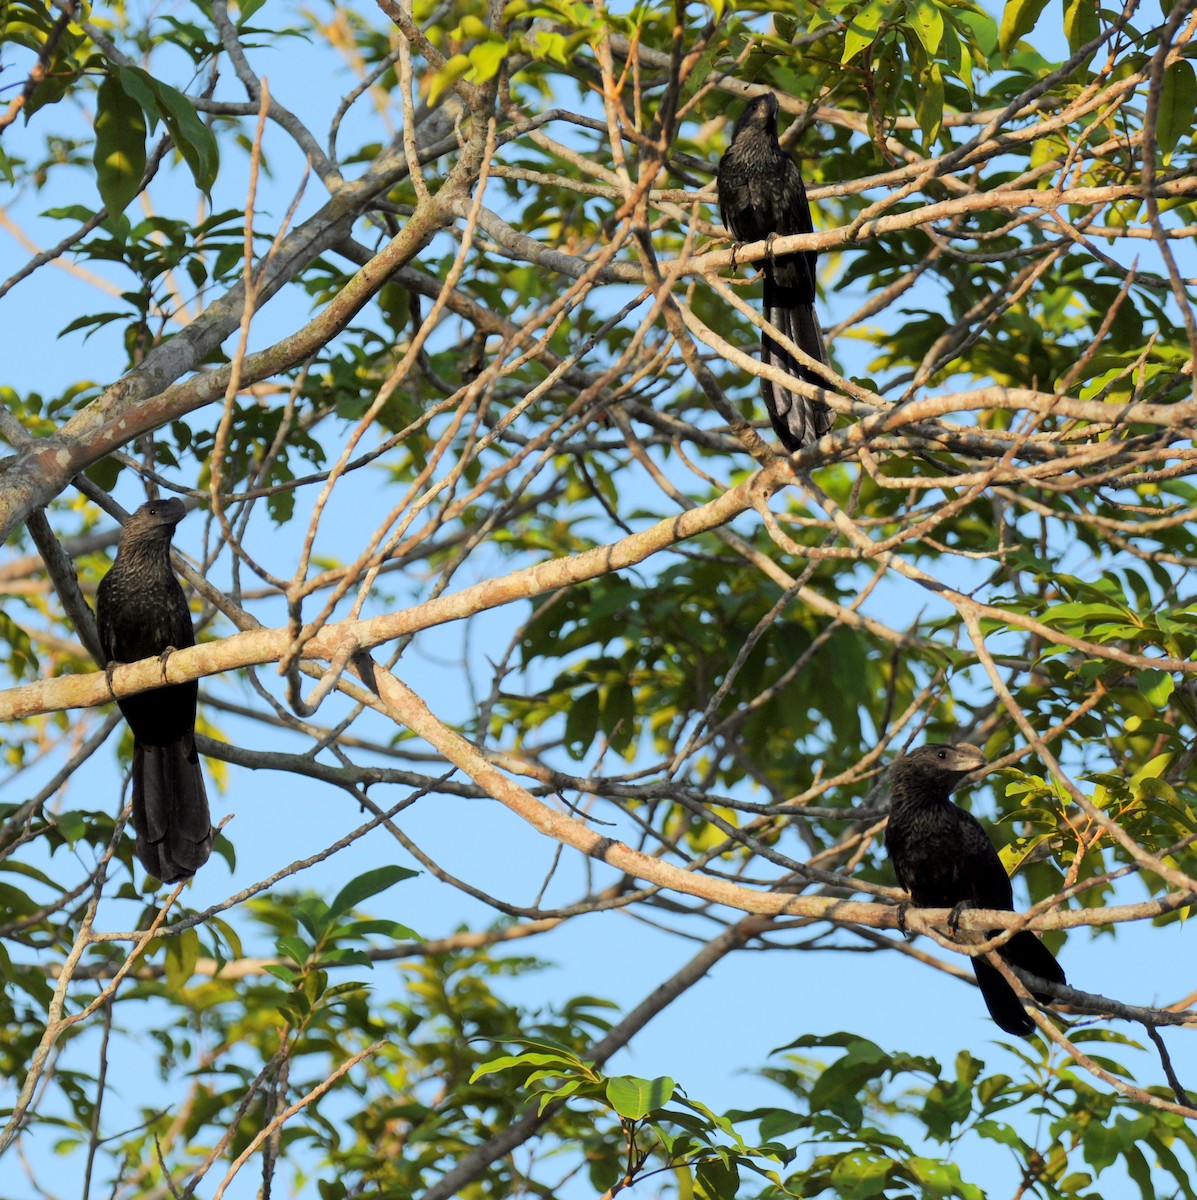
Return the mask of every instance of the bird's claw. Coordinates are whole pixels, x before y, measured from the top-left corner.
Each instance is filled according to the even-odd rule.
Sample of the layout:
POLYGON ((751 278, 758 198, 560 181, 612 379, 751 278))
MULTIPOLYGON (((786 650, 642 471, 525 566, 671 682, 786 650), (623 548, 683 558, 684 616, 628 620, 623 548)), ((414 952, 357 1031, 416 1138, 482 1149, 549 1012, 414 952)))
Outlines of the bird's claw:
POLYGON ((950 911, 948 919, 948 927, 954 938, 959 935, 959 924, 960 918, 963 912, 975 906, 971 900, 961 900, 950 911))
POLYGON ((170 656, 175 653, 177 648, 172 645, 164 648, 158 657, 162 681, 167 683, 167 665, 170 656))
POLYGON ((904 900, 898 903, 896 918, 897 928, 905 938, 909 938, 913 936, 907 927, 906 918, 908 912, 912 906, 912 902, 908 900, 904 900))
POLYGON ((115 669, 118 664, 115 660, 110 660, 105 664, 104 671, 106 680, 110 696, 115 698, 113 678, 115 669))

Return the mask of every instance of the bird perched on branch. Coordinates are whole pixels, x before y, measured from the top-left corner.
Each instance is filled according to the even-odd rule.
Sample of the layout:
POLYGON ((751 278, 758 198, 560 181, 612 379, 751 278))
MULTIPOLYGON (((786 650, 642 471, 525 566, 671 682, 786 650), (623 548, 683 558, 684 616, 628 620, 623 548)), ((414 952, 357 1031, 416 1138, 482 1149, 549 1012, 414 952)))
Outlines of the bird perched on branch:
MULTIPOLYGON (((997 852, 980 823, 948 798, 951 791, 969 774, 985 765, 985 756, 976 746, 927 744, 905 755, 890 767, 890 814, 884 841, 901 886, 909 892, 914 905, 926 908, 952 908, 954 920, 962 907, 1013 911, 1012 885, 997 852)), ((995 967, 977 955, 971 959, 978 984, 993 1021, 1008 1034, 1028 1035, 1036 1029, 1015 992, 995 967)), ((1064 972, 1048 949, 1031 930, 1021 930, 997 951, 1008 963, 1049 981, 1065 984, 1064 972)), ((1050 1004, 1051 996, 1034 992, 1038 1000, 1050 1004)))
MULTIPOLYGON (((750 99, 734 125, 732 139, 717 168, 717 191, 722 221, 740 243, 814 231, 801 173, 790 155, 779 144, 777 126, 778 101, 772 92, 750 99)), ((763 315, 768 322, 817 362, 827 364, 829 360, 815 311, 817 254, 812 250, 772 256, 764 264, 763 315)), ((762 396, 773 427, 786 450, 793 453, 821 437, 833 424, 834 412, 828 405, 804 398, 762 376, 762 396)), ((827 380, 816 370, 802 365, 769 334, 762 331, 761 360, 815 386, 826 386, 827 380)))
MULTIPOLYGON (((208 802, 194 738, 198 684, 193 680, 118 699, 119 706, 133 733, 132 814, 137 856, 148 873, 168 883, 189 877, 209 859, 213 839, 208 802)), ((96 605, 98 630, 110 678, 112 666, 160 655, 164 668, 168 652, 196 644, 187 600, 170 564, 170 538, 187 511, 181 499, 151 501, 137 509, 125 523, 114 564, 99 584, 96 605)))

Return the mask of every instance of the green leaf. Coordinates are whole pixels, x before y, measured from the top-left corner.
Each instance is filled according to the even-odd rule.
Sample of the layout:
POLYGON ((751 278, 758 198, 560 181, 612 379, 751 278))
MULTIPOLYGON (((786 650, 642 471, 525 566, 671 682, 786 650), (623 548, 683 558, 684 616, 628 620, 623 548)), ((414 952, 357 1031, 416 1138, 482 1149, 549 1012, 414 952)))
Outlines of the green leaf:
POLYGON ((676 1088, 675 1081, 667 1077, 658 1077, 650 1080, 629 1076, 611 1077, 607 1083, 606 1094, 611 1105, 620 1116, 632 1120, 639 1120, 663 1107, 672 1097, 676 1088))
POLYGON ((314 942, 320 940, 331 924, 328 907, 323 900, 316 896, 305 896, 292 906, 292 913, 296 921, 310 936, 314 942))
POLYGON ((196 185, 206 194, 210 193, 219 169, 219 151, 213 134, 200 118, 192 104, 183 93, 157 80, 151 80, 154 92, 159 102, 161 115, 170 133, 175 146, 190 169, 196 185))
POLYGON ((1191 134, 1197 110, 1197 76, 1191 63, 1181 60, 1168 67, 1163 77, 1156 130, 1156 140, 1166 164, 1182 138, 1191 134))
MULTIPOLYGON (((1063 24, 1070 51, 1074 54, 1083 46, 1094 40, 1101 33, 1100 16, 1100 6, 1091 0, 1064 0, 1063 24)), ((1084 69, 1088 63, 1080 63, 1077 70, 1084 69)))
POLYGON ((92 825, 88 815, 76 810, 72 809, 59 812, 54 819, 54 824, 58 832, 68 844, 72 846, 86 836, 92 825))
POLYGON ((190 169, 197 186, 208 194, 217 176, 219 165, 219 151, 214 136, 198 115, 194 107, 184 94, 156 79, 143 69, 135 67, 120 67, 117 73, 122 87, 131 98, 135 99, 150 123, 151 131, 155 128, 159 119, 163 120, 175 146, 190 169))
POLYGON ((266 2, 266 0, 241 0, 239 6, 239 12, 238 19, 236 23, 238 28, 243 27, 266 2))
POLYGON ((177 994, 191 978, 200 953, 200 941, 196 929, 187 929, 178 936, 167 940, 165 962, 167 991, 177 994))
POLYGON ((879 1156, 865 1149, 859 1149, 842 1155, 831 1172, 831 1179, 840 1200, 863 1200, 885 1193, 888 1179, 896 1165, 891 1159, 879 1156))
POLYGON ((1174 680, 1171 673, 1161 670, 1153 670, 1136 671, 1136 680, 1140 691, 1149 702, 1158 708, 1163 708, 1174 691, 1174 680))
POLYGON ((30 638, 26 631, 4 612, 0 610, 0 641, 6 643, 9 649, 8 658, 9 667, 15 677, 36 676, 39 671, 38 658, 30 638))
POLYGON ((635 700, 633 690, 628 683, 621 681, 608 689, 602 705, 601 725, 615 751, 623 753, 631 744, 635 730, 635 700))
POLYGON ((85 206, 76 204, 48 208, 42 215, 49 218, 63 220, 75 221, 80 223, 89 221, 94 215, 93 211, 85 206))
POLYGON ((367 899, 387 889, 397 883, 416 876, 419 872, 393 864, 362 873, 345 885, 330 904, 327 916, 330 923, 341 915, 356 907, 367 899))
POLYGON ((766 1111, 759 1124, 760 1136, 767 1141, 772 1141, 794 1131, 805 1128, 810 1124, 810 1117, 784 1109, 772 1109, 766 1111))
POLYGON ((593 688, 579 695, 570 706, 566 721, 565 744, 568 753, 575 759, 581 759, 592 744, 598 727, 600 703, 598 690, 593 688))
POLYGON ((109 312, 92 314, 79 317, 69 323, 58 332, 58 337, 63 337, 70 333, 84 329, 89 330, 88 336, 96 330, 116 321, 128 321, 128 314, 125 310, 120 312, 109 312))
POLYGON ((116 74, 124 91, 129 97, 137 102, 149 123, 149 133, 156 129, 159 118, 157 101, 155 97, 152 79, 146 71, 132 66, 117 68, 116 74))
POLYGON ((1007 0, 999 30, 999 48, 1003 58, 1007 58, 1020 40, 1033 29, 1048 0, 1007 0))
POLYGON ((311 947, 299 937, 285 936, 277 939, 277 948, 281 956, 290 958, 296 965, 301 965, 309 960, 311 953, 311 947))
POLYGON ((53 880, 44 872, 26 863, 17 862, 10 859, 0 864, 0 870, 34 880, 60 893, 64 890, 61 885, 53 880))
POLYGON ((99 193, 111 218, 119 217, 138 192, 146 164, 146 125, 140 104, 127 94, 115 76, 108 76, 100 86, 97 101, 94 157, 99 193))
POLYGON ((938 137, 942 122, 944 103, 944 86, 942 72, 939 63, 932 63, 922 80, 923 84, 916 112, 920 128, 924 136, 925 144, 930 144, 938 137))
POLYGON ((510 1069, 517 1066, 555 1067, 559 1069, 558 1073, 565 1074, 571 1071, 586 1071, 585 1064, 575 1057, 556 1053, 526 1052, 521 1054, 501 1056, 479 1066, 470 1077, 470 1082, 474 1082, 482 1077, 510 1069))
POLYGON ((508 45, 504 42, 487 41, 481 42, 470 49, 468 56, 471 66, 467 79, 474 84, 481 84, 494 77, 498 72, 508 53, 508 45))
POLYGON ((356 921, 343 927, 343 932, 350 936, 363 938, 373 935, 381 936, 396 941, 409 940, 415 942, 421 941, 420 935, 409 927, 401 923, 384 919, 356 921))
POLYGON ((364 950, 353 948, 332 948, 334 949, 323 950, 320 957, 322 962, 329 966, 343 967, 349 965, 360 965, 373 969, 373 962, 369 956, 364 950))
POLYGON ((725 1162, 718 1159, 701 1162, 695 1170, 695 1195, 703 1200, 735 1200, 738 1194, 740 1181, 738 1168, 736 1162, 725 1162))
POLYGON ((459 53, 454 55, 432 76, 428 93, 428 103, 430 107, 435 106, 440 97, 452 84, 456 80, 464 75, 474 67, 470 59, 464 54, 459 53))
POLYGON ((944 30, 943 16, 934 0, 911 0, 908 10, 911 26, 929 55, 935 55, 941 43, 944 30))
POLYGON ((23 111, 26 121, 43 107, 59 102, 78 81, 86 58, 78 53, 84 42, 83 36, 72 24, 58 25, 50 18, 49 6, 36 0, 24 4, 19 0, 6 0, 0 7, 0 43, 7 47, 22 46, 41 59, 41 77, 26 98, 23 111))
POLYGON ((826 1068, 811 1090, 810 1102, 813 1109, 830 1109, 853 1121, 859 1119, 861 1109, 858 1095, 868 1081, 879 1077, 894 1067, 893 1057, 868 1039, 856 1038, 849 1045, 845 1054, 826 1068))
POLYGON ((841 59, 841 65, 849 62, 859 53, 874 42, 887 6, 884 0, 871 0, 861 10, 849 18, 845 33, 844 48, 841 59))
POLYGON ((960 1197, 964 1200, 985 1200, 985 1193, 974 1185, 964 1183, 957 1165, 952 1160, 940 1161, 919 1156, 911 1158, 906 1165, 916 1180, 923 1185, 918 1194, 926 1196, 960 1197))

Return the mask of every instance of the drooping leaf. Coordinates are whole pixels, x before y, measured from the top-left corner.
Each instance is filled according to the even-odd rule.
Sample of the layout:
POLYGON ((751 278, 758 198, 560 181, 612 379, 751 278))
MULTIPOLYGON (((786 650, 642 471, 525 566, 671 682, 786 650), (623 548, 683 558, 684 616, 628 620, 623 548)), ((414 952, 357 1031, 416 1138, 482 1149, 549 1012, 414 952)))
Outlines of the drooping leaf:
POLYGON ((94 162, 100 196, 111 217, 118 218, 138 192, 146 164, 146 124, 140 104, 127 93, 115 76, 108 76, 99 88, 95 124, 94 162))
POLYGON ((999 29, 999 47, 1003 58, 1007 58, 1019 41, 1032 31, 1049 0, 1007 0, 1003 13, 999 29))
POLYGON ((1197 75, 1192 64, 1185 60, 1179 60, 1168 67, 1164 73, 1158 112, 1156 139, 1165 163, 1169 162, 1174 151, 1184 137, 1192 135, 1197 114, 1197 75))
POLYGON ((938 52, 944 34, 944 19, 935 0, 912 0, 908 8, 908 13, 912 27, 930 57, 938 52))

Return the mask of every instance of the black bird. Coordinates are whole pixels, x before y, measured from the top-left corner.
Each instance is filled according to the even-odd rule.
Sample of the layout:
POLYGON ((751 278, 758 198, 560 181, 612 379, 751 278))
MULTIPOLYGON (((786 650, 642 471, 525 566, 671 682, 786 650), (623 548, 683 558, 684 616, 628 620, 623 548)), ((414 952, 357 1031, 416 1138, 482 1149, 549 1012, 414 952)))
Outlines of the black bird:
MULTIPOLYGON (((800 169, 779 144, 777 126, 778 101, 772 92, 750 100, 734 125, 732 139, 717 168, 717 191, 722 221, 740 243, 814 231, 800 169)), ((763 317, 819 363, 829 362, 815 310, 817 254, 812 250, 773 256, 764 262, 763 317)), ((796 452, 825 434, 834 422, 834 412, 828 405, 806 399, 762 377, 762 396, 774 430, 788 452, 796 452)), ((828 385, 822 374, 802 366, 767 333, 762 332, 761 360, 818 387, 828 385)))
MULTIPOLYGON (((132 821, 136 837, 136 854, 148 873, 168 883, 192 876, 209 858, 213 838, 208 803, 194 737, 198 684, 194 680, 118 699, 118 704, 135 738, 132 780, 132 821)), ((187 511, 181 499, 150 501, 137 509, 125 523, 114 564, 99 584, 96 606, 99 636, 109 667, 165 654, 196 644, 187 600, 170 564, 170 538, 187 511)))
MULTIPOLYGON (((966 743, 957 746, 930 744, 915 749, 890 767, 890 814, 884 841, 901 886, 908 891, 915 906, 926 908, 954 908, 961 906, 1014 911, 1012 886, 997 852, 979 821, 948 799, 950 793, 965 776, 986 764, 981 749, 966 743)), ((971 958, 976 978, 993 1021, 1008 1034, 1028 1035, 1036 1029, 1015 992, 998 971, 981 957, 971 958)), ((1007 962, 1044 979, 1062 984, 1066 982, 1062 968, 1033 931, 1021 930, 998 950, 1007 962)), ((1035 993, 1037 999, 1050 1004, 1051 996, 1035 993)))

